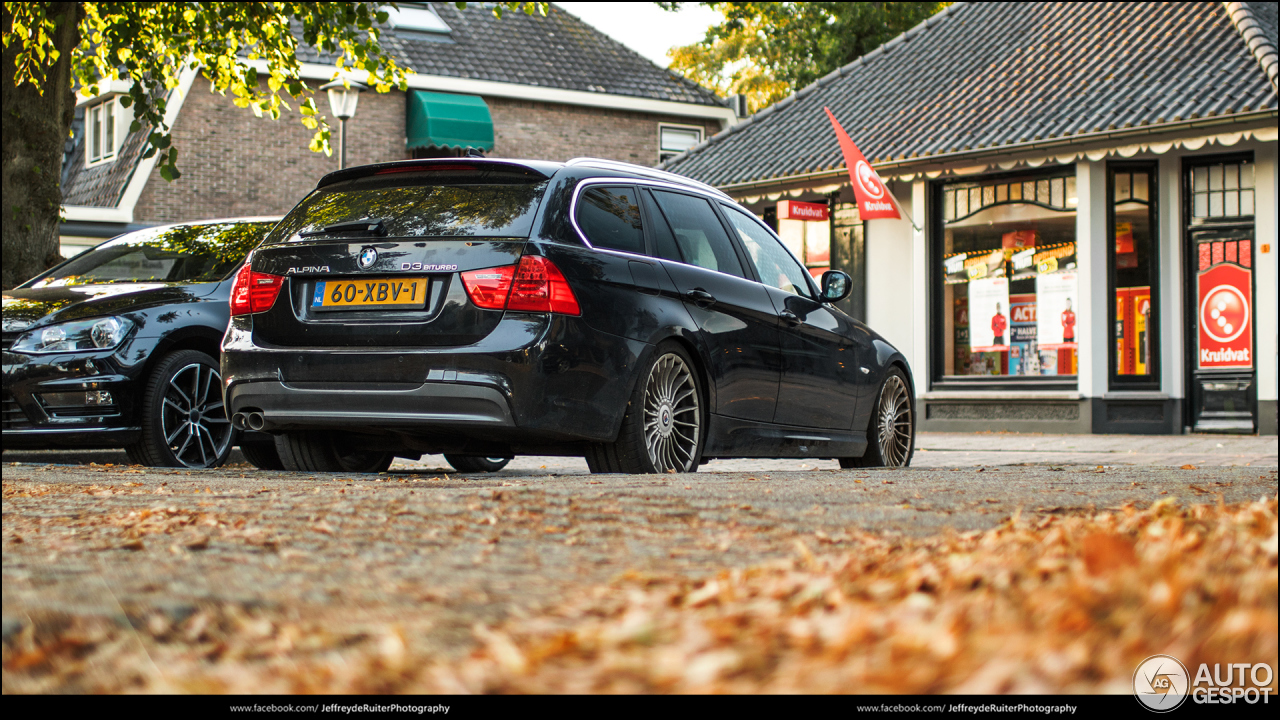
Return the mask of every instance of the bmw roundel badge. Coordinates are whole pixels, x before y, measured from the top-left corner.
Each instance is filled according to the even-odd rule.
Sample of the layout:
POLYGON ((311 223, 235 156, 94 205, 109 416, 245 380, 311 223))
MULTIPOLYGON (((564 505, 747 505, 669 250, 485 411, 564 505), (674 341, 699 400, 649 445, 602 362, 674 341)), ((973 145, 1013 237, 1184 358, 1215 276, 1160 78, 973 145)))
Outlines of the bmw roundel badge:
POLYGON ((364 247, 360 252, 357 258, 357 262, 360 269, 368 269, 374 265, 378 258, 378 250, 374 247, 364 247))

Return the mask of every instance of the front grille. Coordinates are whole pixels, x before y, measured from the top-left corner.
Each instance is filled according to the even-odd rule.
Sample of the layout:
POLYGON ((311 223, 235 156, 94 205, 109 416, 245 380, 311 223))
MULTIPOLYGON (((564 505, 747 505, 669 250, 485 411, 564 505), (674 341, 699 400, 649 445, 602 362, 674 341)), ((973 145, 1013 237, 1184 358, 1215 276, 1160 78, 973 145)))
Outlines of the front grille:
POLYGON ((5 392, 3 396, 3 411, 2 426, 3 430, 17 429, 29 427, 31 424, 25 413, 10 393, 5 392))
POLYGON ((22 333, 20 332, 4 332, 2 335, 3 349, 7 350, 11 349, 22 333))

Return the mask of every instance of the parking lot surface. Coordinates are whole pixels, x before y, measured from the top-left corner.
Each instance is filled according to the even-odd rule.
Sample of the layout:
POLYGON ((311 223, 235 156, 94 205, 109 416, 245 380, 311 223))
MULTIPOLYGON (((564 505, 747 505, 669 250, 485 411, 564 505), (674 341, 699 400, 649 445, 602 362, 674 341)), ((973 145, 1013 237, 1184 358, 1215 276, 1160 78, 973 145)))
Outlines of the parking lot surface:
MULTIPOLYGON (((922 461, 984 449, 925 450, 910 470, 843 470, 794 461, 711 463, 695 474, 650 476, 588 475, 576 459, 523 458, 496 475, 463 476, 428 458, 376 476, 260 472, 242 464, 211 471, 32 463, 33 453, 4 453, 3 602, 5 652, 78 622, 117 628, 176 628, 207 609, 276 624, 304 619, 350 637, 392 626, 414 647, 445 657, 467 652, 474 644, 475 628, 542 608, 573 590, 608 582, 624 573, 707 575, 795 554, 798 547, 838 550, 851 532, 920 535, 991 528, 1013 517, 1098 513, 1173 497, 1186 504, 1249 501, 1276 495, 1275 440, 1244 439, 1239 446, 1210 437, 1184 456, 1202 458, 1199 465, 1122 465, 1128 452, 1112 451, 1113 463, 927 467, 922 461), (1244 465, 1270 456, 1270 468, 1244 465)), ((6 660, 5 691, 121 688, 119 673, 153 676, 159 669, 87 666, 73 677, 41 670, 39 663, 17 670, 6 660)), ((1071 448, 1039 456, 1074 458, 1071 448)), ((124 633, 115 642, 142 642, 124 633)))

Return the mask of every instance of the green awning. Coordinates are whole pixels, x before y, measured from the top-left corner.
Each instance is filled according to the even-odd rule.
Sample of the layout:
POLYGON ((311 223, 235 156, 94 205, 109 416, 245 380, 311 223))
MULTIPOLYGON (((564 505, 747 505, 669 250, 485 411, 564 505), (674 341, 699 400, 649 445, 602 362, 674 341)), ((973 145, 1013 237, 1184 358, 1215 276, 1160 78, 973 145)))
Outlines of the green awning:
POLYGON ((450 148, 476 148, 486 151, 492 150, 494 146, 493 124, 489 110, 483 99, 478 96, 410 90, 407 99, 407 119, 406 124, 408 149, 431 147, 450 148))

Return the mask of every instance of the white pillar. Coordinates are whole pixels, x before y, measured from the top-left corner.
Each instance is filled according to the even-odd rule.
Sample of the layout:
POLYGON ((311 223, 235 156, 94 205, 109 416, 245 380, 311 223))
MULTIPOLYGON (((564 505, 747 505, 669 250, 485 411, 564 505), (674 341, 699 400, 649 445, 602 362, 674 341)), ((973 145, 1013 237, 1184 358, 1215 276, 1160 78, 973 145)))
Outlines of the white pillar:
MULTIPOLYGON (((1162 375, 1161 390, 1172 399, 1185 396, 1186 376, 1184 342, 1185 290, 1187 283, 1183 271, 1183 263, 1185 255, 1181 206, 1181 157, 1168 153, 1159 156, 1157 173, 1158 193, 1158 227, 1160 267, 1158 273, 1160 305, 1160 368, 1162 375)), ((1182 432, 1183 418, 1177 418, 1175 432, 1182 432)))
MULTIPOLYGON (((926 200, 927 183, 922 177, 911 184, 910 213, 920 229, 912 228, 912 272, 914 293, 912 293, 913 353, 909 358, 915 378, 917 395, 929 389, 929 380, 932 376, 929 360, 931 356, 929 339, 930 317, 929 299, 932 293, 941 292, 941 288, 931 288, 928 284, 928 270, 929 254, 927 250, 928 209, 926 200)), ((941 328, 935 328, 935 333, 941 332, 941 328)))
POLYGON ((1257 376, 1257 396, 1259 401, 1276 401, 1278 396, 1277 358, 1278 346, 1277 333, 1280 329, 1277 304, 1278 291, 1277 272, 1277 259, 1280 255, 1280 248, 1277 244, 1277 201, 1277 144, 1273 142, 1261 143, 1255 154, 1255 235, 1253 260, 1255 291, 1255 365, 1257 376), (1263 245, 1269 246, 1269 253, 1262 254, 1263 245))
POLYGON ((1093 162, 1081 160, 1077 164, 1077 209, 1076 232, 1079 306, 1078 319, 1080 327, 1077 333, 1078 351, 1078 387, 1081 394, 1089 398, 1100 398, 1106 393, 1108 381, 1108 344, 1111 340, 1107 322, 1108 312, 1108 294, 1106 212, 1107 205, 1105 161, 1093 162))

